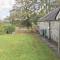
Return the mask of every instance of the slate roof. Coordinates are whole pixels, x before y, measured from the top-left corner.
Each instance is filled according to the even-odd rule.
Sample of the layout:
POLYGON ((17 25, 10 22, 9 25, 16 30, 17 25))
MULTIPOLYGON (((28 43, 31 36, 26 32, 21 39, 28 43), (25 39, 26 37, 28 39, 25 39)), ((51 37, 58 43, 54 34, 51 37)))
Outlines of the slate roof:
POLYGON ((60 7, 59 7, 55 9, 45 16, 39 19, 38 21, 47 21, 52 20, 56 20, 56 18, 60 10, 60 7))

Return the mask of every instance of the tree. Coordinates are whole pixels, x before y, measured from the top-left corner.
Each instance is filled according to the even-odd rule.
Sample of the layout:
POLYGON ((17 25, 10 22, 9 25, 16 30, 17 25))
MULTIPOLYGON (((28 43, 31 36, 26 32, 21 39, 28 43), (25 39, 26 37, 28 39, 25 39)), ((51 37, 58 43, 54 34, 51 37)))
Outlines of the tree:
POLYGON ((30 26, 32 29, 32 25, 31 21, 30 21, 28 16, 27 15, 27 19, 22 21, 22 25, 27 27, 29 29, 30 26))
POLYGON ((56 0, 58 6, 60 6, 60 0, 56 0))
MULTIPOLYGON (((15 21, 19 20, 21 24, 21 22, 25 22, 26 21, 26 23, 28 24, 28 22, 30 22, 29 24, 35 23, 36 20, 37 20, 37 17, 36 20, 34 21, 34 19, 32 18, 32 15, 35 18, 37 16, 37 13, 36 10, 39 10, 36 8, 37 0, 16 0, 16 4, 14 5, 13 10, 10 11, 10 17, 12 22, 15 22, 15 21), (34 15, 34 14, 36 14, 34 15), (36 16, 35 15, 36 15, 36 16), (28 18, 29 17, 29 18, 28 18), (32 21, 33 20, 33 21, 32 21)), ((39 8, 39 7, 38 7, 39 8)))
MULTIPOLYGON (((10 20, 12 24, 21 25, 23 21, 23 24, 25 21, 27 25, 29 21, 30 22, 29 25, 31 23, 32 25, 32 23, 35 24, 37 23, 35 22, 37 22, 39 18, 43 17, 44 15, 48 13, 53 9, 55 8, 54 4, 57 2, 54 0, 16 0, 16 4, 14 5, 12 10, 10 12, 10 20), (19 22, 19 23, 18 24, 18 22, 19 22)), ((25 26, 27 26, 26 24, 25 26)))

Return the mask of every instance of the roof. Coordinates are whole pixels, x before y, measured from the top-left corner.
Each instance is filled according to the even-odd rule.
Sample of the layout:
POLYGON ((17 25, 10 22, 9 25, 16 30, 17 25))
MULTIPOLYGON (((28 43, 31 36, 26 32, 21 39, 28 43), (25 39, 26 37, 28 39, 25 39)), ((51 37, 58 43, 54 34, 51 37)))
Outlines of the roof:
POLYGON ((60 10, 60 7, 59 7, 55 9, 45 16, 39 19, 39 21, 47 21, 56 20, 56 18, 60 10))

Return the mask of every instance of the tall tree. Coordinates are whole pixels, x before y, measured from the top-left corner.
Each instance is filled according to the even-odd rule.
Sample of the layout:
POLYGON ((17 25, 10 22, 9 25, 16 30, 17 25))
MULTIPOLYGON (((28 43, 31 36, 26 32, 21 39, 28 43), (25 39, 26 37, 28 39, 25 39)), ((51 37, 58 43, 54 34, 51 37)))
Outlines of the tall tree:
POLYGON ((37 10, 39 10, 39 6, 41 6, 39 5, 39 2, 37 2, 37 0, 16 0, 16 4, 14 5, 13 10, 10 12, 12 17, 15 18, 13 20, 15 19, 16 20, 17 18, 21 20, 25 20, 27 18, 27 16, 31 17, 32 14, 36 13, 37 14, 38 11, 37 10), (36 12, 37 11, 37 12, 36 12))
MULTIPOLYGON (((27 22, 28 20, 32 23, 35 23, 35 25, 39 17, 43 17, 44 15, 48 13, 53 9, 56 7, 54 6, 56 2, 56 0, 16 0, 16 4, 14 5, 12 11, 11 9, 10 14, 11 22, 17 22, 19 20, 20 22, 21 24, 21 22, 26 20, 27 22), (29 17, 29 18, 28 19, 28 17, 29 17)), ((19 23, 17 23, 17 24, 18 24, 19 23)))

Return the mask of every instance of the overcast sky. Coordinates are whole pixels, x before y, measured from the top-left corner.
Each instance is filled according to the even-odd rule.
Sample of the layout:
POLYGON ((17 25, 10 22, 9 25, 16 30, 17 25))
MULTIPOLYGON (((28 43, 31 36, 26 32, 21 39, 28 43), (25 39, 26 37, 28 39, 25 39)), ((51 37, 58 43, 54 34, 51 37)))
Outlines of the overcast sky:
POLYGON ((15 0, 0 0, 0 19, 2 19, 7 16, 9 15, 9 11, 11 10, 13 5, 15 2, 15 0))

